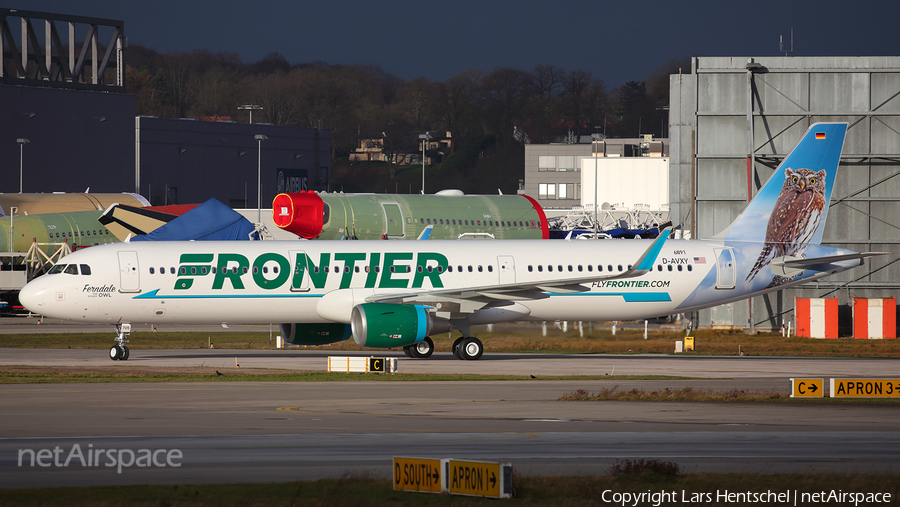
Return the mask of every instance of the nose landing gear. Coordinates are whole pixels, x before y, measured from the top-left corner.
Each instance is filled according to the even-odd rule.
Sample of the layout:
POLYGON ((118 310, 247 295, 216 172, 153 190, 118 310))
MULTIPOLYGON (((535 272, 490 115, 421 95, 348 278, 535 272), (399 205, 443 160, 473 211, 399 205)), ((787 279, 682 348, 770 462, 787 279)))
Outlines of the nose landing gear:
POLYGON ((131 327, 130 323, 125 323, 123 324, 116 324, 115 326, 117 333, 116 339, 117 344, 112 346, 109 350, 109 356, 111 360, 120 360, 124 361, 129 359, 129 348, 124 344, 128 343, 128 335, 131 331, 131 327))

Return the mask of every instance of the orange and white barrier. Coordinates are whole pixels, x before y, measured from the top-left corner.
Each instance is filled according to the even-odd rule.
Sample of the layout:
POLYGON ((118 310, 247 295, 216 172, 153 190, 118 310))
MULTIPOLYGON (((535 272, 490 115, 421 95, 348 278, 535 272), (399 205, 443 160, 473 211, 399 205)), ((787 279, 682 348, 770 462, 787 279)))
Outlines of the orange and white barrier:
POLYGON ((799 298, 795 298, 795 323, 798 337, 838 339, 838 298, 799 298))
POLYGON ((879 298, 871 299, 854 297, 853 311, 854 331, 854 339, 872 339, 897 338, 896 311, 896 298, 879 298))

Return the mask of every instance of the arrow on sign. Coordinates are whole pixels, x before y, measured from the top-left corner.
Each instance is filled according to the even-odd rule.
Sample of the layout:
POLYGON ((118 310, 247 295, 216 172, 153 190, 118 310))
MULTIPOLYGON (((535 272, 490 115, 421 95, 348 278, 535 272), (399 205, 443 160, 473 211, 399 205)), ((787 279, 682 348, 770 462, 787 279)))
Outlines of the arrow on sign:
POLYGON ((434 470, 432 474, 431 475, 435 482, 439 481, 440 477, 438 468, 434 468, 433 470, 434 470))
POLYGON ((818 387, 814 384, 812 384, 809 389, 811 392, 815 393, 818 389, 818 387))
POLYGON ((493 488, 497 486, 496 485, 497 480, 496 476, 492 471, 491 473, 490 480, 492 489, 493 488))

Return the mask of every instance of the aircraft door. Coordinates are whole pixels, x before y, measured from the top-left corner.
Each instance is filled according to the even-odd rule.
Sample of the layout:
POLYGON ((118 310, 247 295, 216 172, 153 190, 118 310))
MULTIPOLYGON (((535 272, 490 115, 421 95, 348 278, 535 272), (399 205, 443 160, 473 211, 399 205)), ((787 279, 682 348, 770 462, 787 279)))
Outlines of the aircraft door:
POLYGON ((735 289, 735 267, 733 251, 731 248, 716 248, 715 251, 717 262, 717 278, 716 289, 735 289))
POLYGON ((120 275, 120 292, 140 292, 138 257, 136 251, 119 251, 118 255, 120 275))
POLYGON ((309 276, 307 272, 307 266, 308 258, 305 251, 289 251, 289 257, 293 262, 291 290, 293 292, 302 292, 309 291, 309 276))
POLYGON ((389 237, 402 237, 404 234, 404 226, 402 213, 398 204, 394 203, 382 203, 385 216, 385 234, 389 237))
POLYGON ((512 256, 498 256, 499 276, 499 282, 501 285, 506 284, 511 284, 516 282, 516 277, 514 259, 512 256))

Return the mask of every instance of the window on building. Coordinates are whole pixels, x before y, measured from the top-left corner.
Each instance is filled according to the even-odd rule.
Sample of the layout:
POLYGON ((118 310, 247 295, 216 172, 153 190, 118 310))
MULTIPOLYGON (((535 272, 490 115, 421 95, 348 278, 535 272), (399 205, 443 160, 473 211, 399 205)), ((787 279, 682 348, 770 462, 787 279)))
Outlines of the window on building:
POLYGON ((558 167, 558 171, 575 171, 575 156, 558 156, 557 159, 558 167))
POLYGON ((556 156, 539 156, 538 165, 538 171, 556 171, 556 156))

